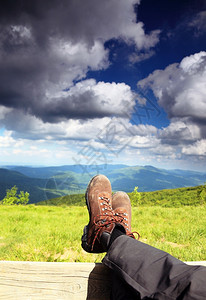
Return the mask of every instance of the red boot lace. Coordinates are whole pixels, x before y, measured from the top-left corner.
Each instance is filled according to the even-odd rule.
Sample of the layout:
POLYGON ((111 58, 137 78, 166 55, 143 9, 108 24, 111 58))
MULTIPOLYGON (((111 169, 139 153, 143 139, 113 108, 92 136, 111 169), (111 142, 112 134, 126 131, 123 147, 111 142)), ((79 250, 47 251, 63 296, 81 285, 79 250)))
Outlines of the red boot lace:
POLYGON ((99 204, 102 205, 102 214, 100 214, 94 217, 93 224, 97 228, 95 234, 92 244, 91 251, 93 251, 94 245, 99 233, 101 229, 105 227, 109 227, 109 225, 119 222, 111 206, 110 201, 112 201, 108 198, 104 196, 103 197, 99 197, 99 200, 103 200, 104 201, 99 204))
POLYGON ((102 196, 104 197, 99 197, 99 200, 103 200, 104 201, 99 204, 103 206, 102 209, 103 213, 98 215, 94 217, 93 224, 95 227, 96 225, 95 235, 92 244, 91 251, 93 251, 94 245, 99 233, 103 227, 109 227, 109 225, 116 223, 122 224, 126 231, 126 235, 127 235, 135 239, 134 233, 136 233, 138 237, 136 238, 138 239, 140 238, 140 234, 138 232, 134 231, 135 232, 130 232, 128 227, 124 227, 129 225, 124 221, 128 221, 128 219, 126 218, 124 213, 114 213, 110 203, 111 200, 109 198, 102 196))
POLYGON ((128 227, 128 223, 126 223, 128 220, 127 216, 129 215, 127 213, 119 212, 120 213, 115 213, 115 217, 116 215, 118 219, 118 223, 122 224, 124 227, 126 231, 126 235, 127 235, 133 238, 134 239, 135 239, 139 240, 140 236, 140 234, 136 231, 130 232, 128 227), (134 234, 137 234, 137 238, 135 238, 134 234))

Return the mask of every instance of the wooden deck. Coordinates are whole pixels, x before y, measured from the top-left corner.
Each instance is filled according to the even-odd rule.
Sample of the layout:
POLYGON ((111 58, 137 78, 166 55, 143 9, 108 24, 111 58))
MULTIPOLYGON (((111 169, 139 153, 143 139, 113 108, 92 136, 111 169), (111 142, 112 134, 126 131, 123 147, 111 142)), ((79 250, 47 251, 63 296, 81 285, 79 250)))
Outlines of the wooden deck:
MULTIPOLYGON (((22 262, 0 261, 0 300, 67 300, 108 300, 111 287, 111 275, 110 270, 101 264, 87 263, 70 263, 36 262, 22 262)), ((188 262, 188 264, 197 264, 206 265, 206 261, 204 262, 188 262)))

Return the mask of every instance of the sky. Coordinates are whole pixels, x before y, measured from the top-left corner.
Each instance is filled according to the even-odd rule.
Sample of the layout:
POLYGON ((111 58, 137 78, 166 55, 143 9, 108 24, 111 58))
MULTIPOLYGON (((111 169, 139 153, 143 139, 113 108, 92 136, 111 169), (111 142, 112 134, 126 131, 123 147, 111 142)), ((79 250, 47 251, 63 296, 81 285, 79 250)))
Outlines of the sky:
POLYGON ((97 166, 101 163, 105 168, 109 164, 148 165, 169 169, 186 169, 205 171, 206 163, 206 0, 79 0, 0 0, 0 165, 12 164, 38 166, 76 164, 97 166))

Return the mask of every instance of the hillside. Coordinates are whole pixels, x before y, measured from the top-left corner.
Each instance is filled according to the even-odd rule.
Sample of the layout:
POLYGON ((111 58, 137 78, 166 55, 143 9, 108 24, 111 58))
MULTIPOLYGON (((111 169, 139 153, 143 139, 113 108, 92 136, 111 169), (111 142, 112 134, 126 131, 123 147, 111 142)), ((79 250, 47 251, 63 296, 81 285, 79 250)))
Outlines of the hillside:
POLYGON ((158 191, 148 192, 144 192, 140 193, 141 197, 139 201, 138 202, 139 205, 151 205, 149 206, 159 205, 165 207, 170 207, 189 206, 193 206, 202 205, 206 204, 206 185, 202 185, 200 186, 183 188, 173 189, 169 189, 158 191))
MULTIPOLYGON (((9 166, 5 169, 0 169, 0 199, 3 199, 6 193, 6 189, 10 188, 15 185, 21 190, 30 192, 30 203, 34 203, 45 200, 70 194, 80 194, 84 192, 91 177, 97 174, 97 166, 72 165, 70 166, 48 167, 35 168, 33 167, 9 166)), ((132 166, 134 167, 123 165, 99 165, 98 168, 99 172, 106 175, 110 180, 112 185, 113 191, 122 190, 126 192, 132 192, 135 186, 138 186, 140 192, 155 191, 165 189, 171 189, 201 185, 206 181, 206 173, 181 170, 170 170, 160 169, 150 166, 132 166)))
MULTIPOLYGON (((206 186, 200 185, 202 186, 190 187, 186 188, 170 189, 151 192, 140 192, 140 199, 137 200, 134 193, 127 193, 130 197, 133 206, 152 206, 156 205, 166 207, 192 206, 194 206, 206 204, 206 186)), ((85 206, 85 201, 84 194, 80 194, 78 195, 68 195, 58 198, 51 199, 49 200, 36 203, 38 205, 67 206, 85 206)))
MULTIPOLYGON (((5 169, 0 169, 0 201, 4 198, 6 194, 6 190, 9 189, 15 185, 18 187, 18 192, 22 190, 22 191, 26 191, 30 193, 30 203, 39 202, 37 201, 48 199, 48 198, 45 193, 45 187, 47 183, 47 180, 44 180, 36 178, 31 178, 24 175, 16 171, 9 170, 5 169)), ((52 197, 59 196, 59 194, 54 192, 50 192, 50 198, 52 197)))
POLYGON ((192 186, 203 184, 206 178, 206 174, 196 172, 177 170, 168 170, 155 168, 151 166, 146 166, 142 167, 129 167, 121 169, 111 172, 109 177, 112 183, 113 190, 118 190, 122 189, 126 192, 131 192, 135 186, 139 186, 139 191, 143 192, 144 191, 151 191, 183 187, 192 186))

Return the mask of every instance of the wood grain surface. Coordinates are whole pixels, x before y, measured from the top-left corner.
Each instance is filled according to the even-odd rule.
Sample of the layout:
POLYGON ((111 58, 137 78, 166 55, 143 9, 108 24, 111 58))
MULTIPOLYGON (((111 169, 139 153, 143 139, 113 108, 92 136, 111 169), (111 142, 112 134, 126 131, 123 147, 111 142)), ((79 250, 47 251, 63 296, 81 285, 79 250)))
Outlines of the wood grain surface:
MULTIPOLYGON (((0 300, 55 300, 63 300, 67 299, 74 300, 84 299, 91 300, 109 300, 109 298, 111 287, 111 273, 109 269, 102 264, 86 263, 64 263, 42 262, 22 262, 0 261, 0 300)), ((206 262, 188 262, 188 264, 200 264, 206 266, 206 262)))
POLYGON ((0 261, 0 299, 3 300, 15 299, 16 300, 31 300, 35 299, 42 300, 50 300, 57 299, 61 300, 66 299, 76 300, 81 299, 102 299, 108 300, 111 286, 110 274, 110 270, 101 264, 87 263, 60 263, 38 262, 16 262, 0 261))

